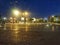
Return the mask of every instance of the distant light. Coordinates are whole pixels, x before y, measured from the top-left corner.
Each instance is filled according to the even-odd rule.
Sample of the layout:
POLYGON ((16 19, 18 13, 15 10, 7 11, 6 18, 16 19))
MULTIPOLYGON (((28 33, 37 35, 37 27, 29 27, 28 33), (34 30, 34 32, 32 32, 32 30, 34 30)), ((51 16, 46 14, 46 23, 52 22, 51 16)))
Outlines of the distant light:
POLYGON ((11 16, 10 19, 13 19, 11 16))
POLYGON ((36 18, 33 18, 33 21, 36 21, 36 18))
POLYGON ((49 27, 49 24, 47 24, 46 27, 49 27))
POLYGON ((16 15, 20 14, 19 13, 19 11, 15 10, 14 13, 16 15))
POLYGON ((23 16, 27 17, 28 15, 29 17, 29 12, 25 11, 23 14, 23 16))
POLYGON ((15 9, 14 8, 13 13, 16 17, 17 16, 20 14, 19 10, 15 9))
POLYGON ((51 16, 54 17, 54 15, 51 16))
POLYGON ((21 17, 22 22, 24 19, 24 17, 21 17))
POLYGON ((8 18, 4 17, 3 19, 6 20, 8 18))
POLYGON ((19 24, 24 24, 24 22, 19 22, 19 24))
POLYGON ((28 12, 25 12, 25 15, 28 15, 28 12))

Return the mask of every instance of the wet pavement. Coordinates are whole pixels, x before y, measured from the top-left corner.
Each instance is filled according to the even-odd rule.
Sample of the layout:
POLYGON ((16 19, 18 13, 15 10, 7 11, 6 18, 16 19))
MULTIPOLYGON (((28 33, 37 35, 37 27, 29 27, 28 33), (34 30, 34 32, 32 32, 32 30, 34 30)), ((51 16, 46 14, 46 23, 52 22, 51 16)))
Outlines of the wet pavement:
POLYGON ((60 31, 60 26, 54 26, 54 31, 53 29, 50 25, 50 27, 46 27, 45 25, 26 25, 20 24, 22 25, 16 24, 9 24, 7 25, 2 26, 4 27, 0 27, 0 45, 60 45, 60 33, 59 29, 60 31), (56 31, 57 30, 59 31, 56 31))

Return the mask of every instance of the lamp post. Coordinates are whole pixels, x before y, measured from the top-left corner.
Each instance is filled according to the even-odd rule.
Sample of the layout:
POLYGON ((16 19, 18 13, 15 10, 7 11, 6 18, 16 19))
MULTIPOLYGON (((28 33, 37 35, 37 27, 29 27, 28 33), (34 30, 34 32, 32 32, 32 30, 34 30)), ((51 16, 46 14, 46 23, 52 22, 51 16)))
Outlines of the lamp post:
POLYGON ((27 11, 22 12, 17 9, 13 9, 15 10, 12 10, 13 18, 13 23, 14 21, 14 17, 19 18, 17 17, 21 16, 21 22, 23 18, 24 23, 25 22, 26 22, 28 15, 29 17, 29 12, 27 11))
POLYGON ((11 11, 13 11, 13 16, 14 14, 13 18, 13 22, 15 22, 15 16, 16 18, 19 17, 20 13, 21 14, 19 10, 15 9, 11 11))
POLYGON ((27 22, 27 19, 29 15, 29 12, 25 11, 23 14, 25 22, 27 22))
POLYGON ((14 11, 13 9, 13 14, 15 17, 19 16, 20 12, 19 10, 15 9, 14 11))

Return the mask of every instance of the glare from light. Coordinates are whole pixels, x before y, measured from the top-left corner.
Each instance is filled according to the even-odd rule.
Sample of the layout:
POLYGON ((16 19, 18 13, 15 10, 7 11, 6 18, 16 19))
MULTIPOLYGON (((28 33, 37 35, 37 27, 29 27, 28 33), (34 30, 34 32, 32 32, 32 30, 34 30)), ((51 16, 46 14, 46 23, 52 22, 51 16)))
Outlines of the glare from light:
POLYGON ((28 15, 29 17, 29 12, 25 11, 23 14, 23 16, 27 17, 28 15))
POLYGON ((22 22, 24 19, 24 17, 21 17, 22 22))
POLYGON ((54 17, 54 15, 51 16, 54 17))
POLYGON ((8 18, 4 17, 3 19, 6 20, 8 18))
POLYGON ((20 14, 19 10, 13 10, 13 14, 16 16, 18 16, 20 14))
POLYGON ((47 24, 46 27, 49 27, 49 24, 47 24))
POLYGON ((24 24, 24 22, 19 22, 19 24, 24 24))
POLYGON ((33 18, 33 21, 36 21, 36 18, 33 18))
POLYGON ((26 12, 25 11, 25 15, 28 15, 30 13, 26 12))
POLYGON ((13 19, 11 16, 10 19, 13 19))

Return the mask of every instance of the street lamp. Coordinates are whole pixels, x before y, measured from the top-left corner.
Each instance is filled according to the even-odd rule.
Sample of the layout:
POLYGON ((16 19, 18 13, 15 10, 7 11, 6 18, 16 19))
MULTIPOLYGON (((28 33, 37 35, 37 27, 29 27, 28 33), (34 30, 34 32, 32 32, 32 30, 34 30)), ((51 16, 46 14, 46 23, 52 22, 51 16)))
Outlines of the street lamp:
POLYGON ((19 15, 19 11, 17 10, 15 10, 13 11, 14 15, 18 16, 19 15))
POLYGON ((17 19, 19 15, 20 17, 21 12, 17 9, 13 9, 12 12, 13 16, 14 15, 12 20, 14 21, 12 22, 16 22, 16 17, 17 19))
POLYGON ((19 10, 15 9, 13 10, 12 11, 13 15, 17 16, 21 14, 19 10))
POLYGON ((26 11, 22 13, 22 17, 23 17, 25 18, 21 18, 25 21, 23 22, 27 22, 27 21, 29 14, 29 12, 26 11))
POLYGON ((23 14, 23 16, 27 17, 28 15, 29 17, 29 12, 25 11, 23 14))

